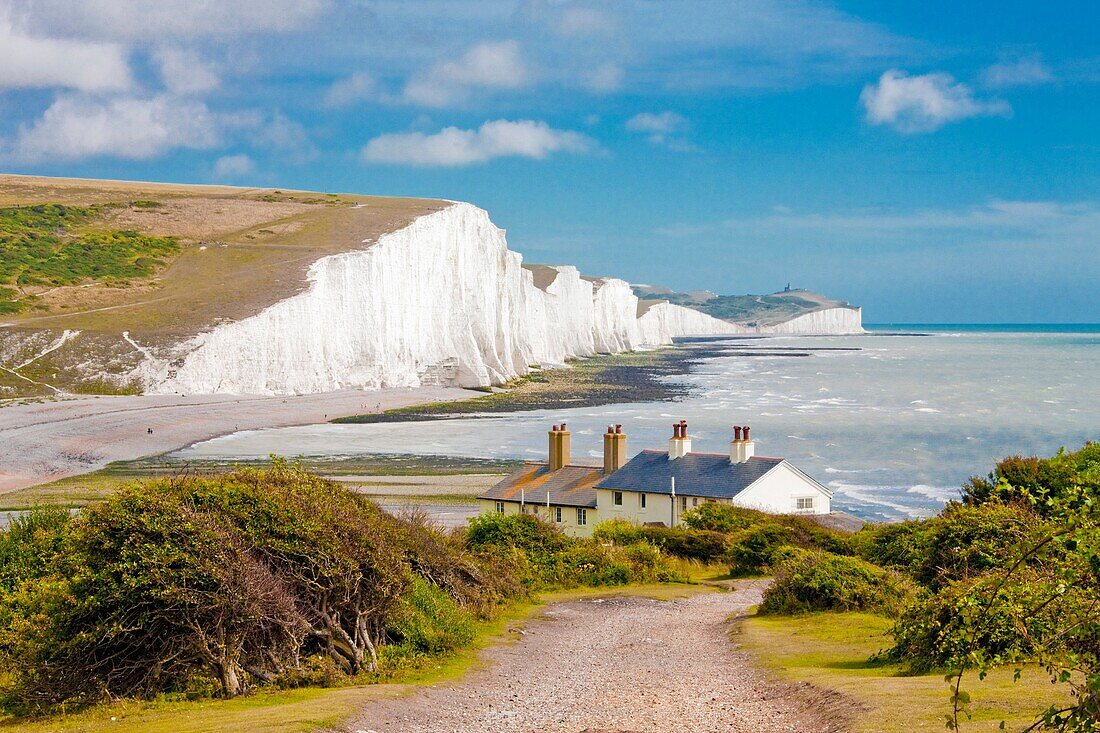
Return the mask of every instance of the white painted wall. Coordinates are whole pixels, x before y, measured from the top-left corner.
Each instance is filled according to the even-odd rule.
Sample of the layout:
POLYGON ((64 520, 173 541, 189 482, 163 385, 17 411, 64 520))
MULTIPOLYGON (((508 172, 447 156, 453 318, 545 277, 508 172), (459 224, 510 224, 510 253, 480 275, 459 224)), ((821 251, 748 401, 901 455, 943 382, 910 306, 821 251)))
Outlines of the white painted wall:
POLYGON ((792 467, 787 462, 779 464, 749 488, 734 499, 734 504, 771 513, 785 514, 800 513, 825 514, 831 512, 831 496, 817 484, 792 467), (797 501, 798 497, 812 497, 814 506, 812 511, 801 511, 797 509, 797 501))

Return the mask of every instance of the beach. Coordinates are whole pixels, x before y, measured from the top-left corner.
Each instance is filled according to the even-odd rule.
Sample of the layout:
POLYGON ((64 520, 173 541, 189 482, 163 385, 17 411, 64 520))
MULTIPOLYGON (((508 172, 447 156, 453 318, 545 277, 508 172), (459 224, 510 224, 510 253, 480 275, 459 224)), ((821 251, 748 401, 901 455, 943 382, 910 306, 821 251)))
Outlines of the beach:
POLYGON ((240 431, 321 423, 337 417, 393 409, 420 403, 467 399, 472 393, 467 390, 443 387, 428 387, 412 390, 345 391, 312 395, 288 396, 185 395, 68 397, 52 401, 10 404, 0 409, 0 493, 94 471, 115 461, 130 460, 174 451, 194 443, 240 431))

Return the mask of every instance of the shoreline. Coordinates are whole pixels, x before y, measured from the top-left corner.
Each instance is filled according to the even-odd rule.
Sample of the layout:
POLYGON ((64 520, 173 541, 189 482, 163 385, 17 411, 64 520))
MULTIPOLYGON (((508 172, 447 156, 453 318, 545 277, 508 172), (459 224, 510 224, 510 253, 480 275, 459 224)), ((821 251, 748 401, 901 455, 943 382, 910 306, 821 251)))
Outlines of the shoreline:
POLYGON ((180 395, 116 396, 89 396, 39 403, 9 405, 0 411, 0 495, 40 484, 96 471, 112 463, 161 455, 192 444, 240 431, 321 423, 334 416, 349 415, 372 409, 384 410, 426 402, 458 401, 470 396, 469 390, 446 387, 424 387, 416 389, 379 390, 374 392, 348 391, 296 396, 180 395))

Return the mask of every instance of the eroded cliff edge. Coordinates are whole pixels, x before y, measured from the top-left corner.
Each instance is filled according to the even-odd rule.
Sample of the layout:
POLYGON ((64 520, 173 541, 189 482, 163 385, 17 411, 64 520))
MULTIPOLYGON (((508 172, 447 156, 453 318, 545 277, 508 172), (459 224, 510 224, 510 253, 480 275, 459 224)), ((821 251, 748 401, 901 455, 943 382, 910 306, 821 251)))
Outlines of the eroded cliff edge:
POLYGON ((144 362, 140 373, 147 392, 272 394, 322 392, 348 388, 416 387, 427 384, 484 385, 502 382, 527 372, 532 365, 559 364, 570 358, 668 344, 677 336, 746 333, 745 329, 681 306, 663 303, 638 314, 638 300, 624 280, 583 278, 575 268, 563 265, 538 274, 523 267, 521 255, 508 249, 503 231, 494 225, 486 212, 470 204, 456 203, 440 211, 421 216, 406 227, 383 236, 362 250, 324 257, 312 265, 306 291, 268 307, 257 315, 214 328, 144 362))

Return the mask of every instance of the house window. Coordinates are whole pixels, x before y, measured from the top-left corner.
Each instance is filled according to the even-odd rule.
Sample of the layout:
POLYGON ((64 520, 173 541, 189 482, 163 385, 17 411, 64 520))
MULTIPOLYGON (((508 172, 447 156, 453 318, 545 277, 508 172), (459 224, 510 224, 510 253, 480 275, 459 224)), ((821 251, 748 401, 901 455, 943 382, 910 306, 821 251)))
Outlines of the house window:
POLYGON ((495 504, 495 512, 503 514, 505 510, 504 502, 498 500, 495 504))
POLYGON ((812 511, 814 508, 814 502, 813 497, 798 497, 796 500, 796 509, 802 511, 812 511))
POLYGON ((697 508, 698 504, 698 498, 696 497, 692 497, 692 506, 697 508))
POLYGON ((645 510, 647 505, 647 498, 645 493, 641 493, 639 496, 640 508, 641 510, 645 510))
POLYGON ((682 497, 681 498, 681 510, 686 511, 688 507, 688 497, 684 496, 682 497))
POLYGON ((577 522, 578 526, 585 526, 587 522, 587 510, 584 508, 577 508, 577 522))
POLYGON ((613 504, 616 506, 623 506, 623 492, 619 491, 615 491, 613 494, 613 504))
POLYGON ((554 510, 555 516, 555 520, 558 524, 562 522, 562 507, 555 507, 554 510))

